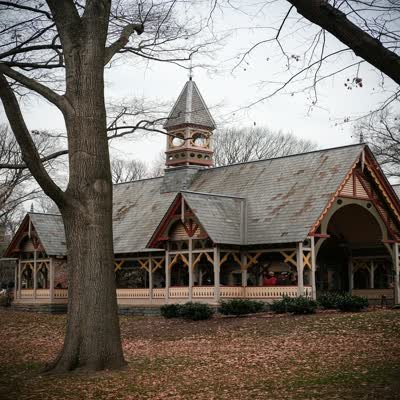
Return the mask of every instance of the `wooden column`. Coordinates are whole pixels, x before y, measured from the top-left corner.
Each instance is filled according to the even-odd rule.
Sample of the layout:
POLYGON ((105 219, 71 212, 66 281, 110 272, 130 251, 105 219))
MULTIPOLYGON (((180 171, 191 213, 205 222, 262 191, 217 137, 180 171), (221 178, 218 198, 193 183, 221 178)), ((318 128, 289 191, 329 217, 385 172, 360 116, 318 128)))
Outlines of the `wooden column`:
POLYGON ((36 299, 37 281, 37 252, 38 251, 34 250, 34 254, 33 271, 33 279, 34 283, 33 292, 33 298, 36 299))
POLYGON ((214 298, 216 302, 219 302, 220 298, 220 250, 217 246, 215 247, 214 248, 213 256, 214 268, 214 298))
POLYGON ((189 238, 188 243, 188 249, 189 253, 188 256, 188 260, 189 266, 188 264, 189 283, 189 301, 192 301, 193 295, 193 267, 192 269, 193 263, 193 243, 192 238, 189 238))
POLYGON ((311 236, 310 240, 311 252, 311 277, 312 295, 312 299, 316 301, 317 296, 316 289, 316 261, 315 242, 315 238, 311 236))
POLYGON ((170 261, 169 248, 167 244, 167 247, 165 261, 165 298, 166 302, 168 302, 169 296, 170 278, 170 269, 168 268, 170 261))
POLYGON ((53 258, 50 258, 49 265, 49 284, 50 302, 53 303, 54 301, 54 283, 55 273, 54 269, 53 258))
POLYGON ((296 248, 296 254, 297 254, 296 258, 298 278, 298 296, 303 296, 304 294, 303 273, 304 268, 303 249, 303 242, 298 242, 296 248))
POLYGON ((370 273, 370 288, 373 289, 374 289, 374 277, 375 265, 373 260, 371 260, 370 265, 369 271, 370 273))
POLYGON ((18 299, 18 287, 19 289, 18 282, 18 273, 19 261, 18 259, 18 263, 15 264, 15 271, 14 288, 14 298, 17 299, 18 299))
POLYGON ((349 287, 349 291, 351 295, 353 288, 354 290, 354 278, 353 263, 351 255, 348 260, 348 273, 349 287))
MULTIPOLYGON (((247 287, 247 268, 243 269, 242 270, 242 285, 243 287, 247 287)), ((247 264, 247 256, 246 254, 242 252, 241 255, 241 264, 242 266, 246 266, 247 264)))
POLYGON ((394 291, 394 303, 396 304, 400 304, 400 282, 399 274, 400 276, 399 255, 399 244, 394 242, 393 247, 393 265, 395 270, 394 291))
POLYGON ((149 294, 150 302, 152 302, 153 296, 153 261, 150 255, 149 260, 149 267, 148 265, 149 271, 148 270, 149 278, 149 294))
POLYGON ((22 296, 22 285, 21 266, 21 262, 19 259, 18 268, 18 289, 19 294, 18 296, 20 300, 22 296))

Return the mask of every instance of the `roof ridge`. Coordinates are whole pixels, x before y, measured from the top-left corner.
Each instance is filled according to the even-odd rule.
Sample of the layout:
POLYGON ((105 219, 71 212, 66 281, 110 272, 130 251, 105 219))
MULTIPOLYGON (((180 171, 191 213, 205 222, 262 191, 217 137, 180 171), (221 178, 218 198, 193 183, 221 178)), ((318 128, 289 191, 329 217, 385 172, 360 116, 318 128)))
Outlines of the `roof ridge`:
POLYGON ((216 169, 230 167, 240 165, 269 161, 287 158, 306 155, 309 154, 317 153, 340 149, 360 146, 361 147, 365 147, 368 145, 364 144, 357 143, 355 144, 346 145, 329 148, 312 150, 301 153, 289 154, 289 155, 274 157, 263 159, 240 162, 226 165, 218 166, 210 168, 200 169, 199 172, 211 171, 216 169))
POLYGON ((227 198, 231 198, 243 200, 246 200, 246 197, 243 197, 231 195, 227 195, 214 193, 200 192, 185 190, 181 190, 180 193, 185 193, 203 195, 210 196, 227 198))
POLYGON ((113 186, 121 185, 126 184, 138 182, 153 180, 163 178, 163 175, 160 176, 147 178, 145 178, 134 180, 124 182, 114 183, 113 186))
POLYGON ((33 212, 29 211, 28 213, 27 211, 27 214, 32 215, 32 214, 35 215, 44 215, 57 216, 61 216, 61 213, 57 213, 43 212, 33 212))

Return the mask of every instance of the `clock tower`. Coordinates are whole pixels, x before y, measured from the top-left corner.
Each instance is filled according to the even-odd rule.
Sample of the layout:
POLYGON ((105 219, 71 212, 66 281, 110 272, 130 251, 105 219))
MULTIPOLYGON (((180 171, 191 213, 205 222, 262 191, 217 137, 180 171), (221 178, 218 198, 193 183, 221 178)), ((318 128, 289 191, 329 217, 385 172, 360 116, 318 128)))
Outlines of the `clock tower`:
POLYGON ((196 166, 213 167, 212 132, 216 127, 213 119, 199 91, 195 82, 190 77, 178 98, 164 126, 168 134, 167 138, 166 165, 167 169, 180 166, 196 166))

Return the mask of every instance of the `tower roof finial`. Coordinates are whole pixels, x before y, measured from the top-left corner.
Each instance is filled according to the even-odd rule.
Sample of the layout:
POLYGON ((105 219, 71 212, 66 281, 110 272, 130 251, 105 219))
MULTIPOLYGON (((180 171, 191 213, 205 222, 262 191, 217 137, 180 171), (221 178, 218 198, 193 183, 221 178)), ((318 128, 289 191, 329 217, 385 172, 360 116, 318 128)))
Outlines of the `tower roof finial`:
POLYGON ((192 55, 190 55, 189 60, 190 60, 189 75, 189 80, 191 81, 193 77, 193 70, 192 55))

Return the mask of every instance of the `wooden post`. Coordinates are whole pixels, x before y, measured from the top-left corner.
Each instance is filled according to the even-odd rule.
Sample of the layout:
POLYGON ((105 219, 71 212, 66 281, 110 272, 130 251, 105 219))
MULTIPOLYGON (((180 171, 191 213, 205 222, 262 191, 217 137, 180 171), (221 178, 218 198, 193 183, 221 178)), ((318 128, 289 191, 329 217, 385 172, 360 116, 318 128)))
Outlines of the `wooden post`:
POLYGON ((149 276, 149 297, 151 303, 153 299, 153 260, 151 256, 149 256, 149 272, 148 270, 149 276))
POLYGON ((303 273, 304 268, 303 249, 303 242, 298 242, 296 248, 297 246, 297 254, 296 258, 298 278, 298 296, 303 296, 304 294, 303 273))
POLYGON ((170 269, 168 268, 170 260, 169 249, 168 247, 167 247, 165 259, 165 301, 168 302, 169 296, 170 278, 170 269))
POLYGON ((311 236, 310 240, 311 246, 311 277, 312 295, 312 299, 316 301, 317 296, 316 289, 316 261, 315 242, 315 238, 311 236))
POLYGON ((14 288, 14 298, 17 299, 18 299, 18 287, 19 289, 18 282, 18 273, 19 261, 18 259, 18 263, 15 264, 15 271, 14 288))
POLYGON ((193 247, 193 243, 192 238, 189 238, 188 243, 188 252, 189 250, 188 258, 188 262, 189 286, 189 301, 192 301, 193 295, 193 267, 192 269, 193 263, 193 252, 192 254, 193 247))
POLYGON ((49 277, 50 283, 49 281, 50 286, 49 290, 50 294, 50 302, 53 303, 54 301, 54 282, 55 274, 53 260, 54 259, 50 258, 49 267, 49 277))
MULTIPOLYGON (((247 286, 247 268, 243 269, 242 270, 242 286, 245 287, 247 286)), ((247 256, 245 253, 241 253, 241 266, 246 266, 247 264, 247 256)))
POLYGON ((352 290, 354 289, 354 280, 353 263, 351 255, 348 260, 348 271, 349 289, 349 293, 352 294, 352 290))
POLYGON ((370 288, 373 289, 374 289, 374 275, 375 267, 374 262, 375 261, 371 260, 370 265, 370 270, 369 268, 370 276, 370 288))
POLYGON ((395 271, 394 292, 394 303, 396 304, 400 304, 400 287, 399 276, 400 272, 399 259, 399 244, 394 242, 393 247, 393 262, 395 271))
POLYGON ((213 256, 214 266, 214 298, 216 302, 219 302, 220 298, 220 250, 217 246, 215 247, 214 248, 213 256))
POLYGON ((34 283, 33 292, 33 298, 36 299, 37 283, 37 252, 38 251, 34 250, 34 255, 33 272, 33 279, 34 283))
POLYGON ((21 299, 22 295, 22 283, 21 268, 21 260, 19 260, 18 267, 18 283, 19 299, 21 299))

